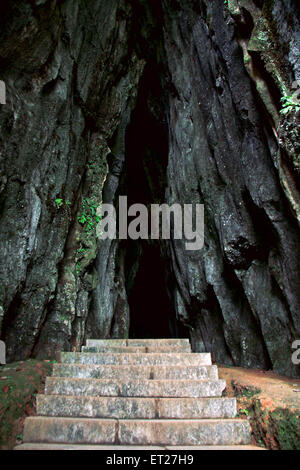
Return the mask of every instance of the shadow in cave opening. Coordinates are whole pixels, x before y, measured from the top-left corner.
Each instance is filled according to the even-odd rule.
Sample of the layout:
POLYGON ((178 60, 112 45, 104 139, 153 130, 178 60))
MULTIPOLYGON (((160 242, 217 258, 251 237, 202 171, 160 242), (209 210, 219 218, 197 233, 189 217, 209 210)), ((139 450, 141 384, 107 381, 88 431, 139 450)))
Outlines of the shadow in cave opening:
POLYGON ((139 266, 131 289, 128 298, 130 313, 130 321, 129 338, 168 338, 189 337, 188 331, 181 322, 177 321, 173 302, 171 298, 172 279, 170 279, 169 269, 167 260, 162 258, 158 244, 150 244, 143 241, 139 262, 139 266))
MULTIPOLYGON (((156 62, 148 61, 141 79, 136 105, 131 115, 131 119, 126 134, 125 166, 118 194, 126 194, 128 198, 128 207, 136 203, 143 204, 149 209, 151 204, 164 203, 167 184, 167 178, 166 174, 168 162, 169 142, 166 107, 167 102, 161 80, 162 71, 156 62)), ((125 270, 126 288, 130 314, 129 338, 166 338, 189 337, 189 331, 181 322, 177 321, 173 297, 174 297, 175 279, 171 269, 170 257, 166 254, 166 244, 159 240, 128 240, 122 245, 125 252, 125 270)))

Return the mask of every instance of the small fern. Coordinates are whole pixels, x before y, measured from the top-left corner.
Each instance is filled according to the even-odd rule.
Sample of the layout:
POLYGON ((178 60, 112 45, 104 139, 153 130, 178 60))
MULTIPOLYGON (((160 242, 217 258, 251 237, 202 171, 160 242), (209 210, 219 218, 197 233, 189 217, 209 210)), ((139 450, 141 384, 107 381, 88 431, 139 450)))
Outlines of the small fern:
POLYGON ((58 209, 63 205, 63 199, 61 198, 57 198, 55 201, 56 205, 58 209))
POLYGON ((299 99, 296 94, 296 93, 292 94, 286 94, 281 98, 282 108, 280 111, 280 114, 285 115, 287 115, 294 111, 297 112, 300 110, 300 104, 299 99))

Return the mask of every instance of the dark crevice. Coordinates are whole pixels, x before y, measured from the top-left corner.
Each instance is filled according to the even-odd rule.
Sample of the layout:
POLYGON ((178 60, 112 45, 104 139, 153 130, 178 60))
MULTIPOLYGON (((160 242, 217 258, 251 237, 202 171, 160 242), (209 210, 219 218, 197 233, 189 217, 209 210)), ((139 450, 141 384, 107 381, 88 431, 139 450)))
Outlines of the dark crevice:
POLYGON ((295 199, 300 200, 300 175, 299 168, 295 168, 295 166, 289 157, 286 151, 282 148, 280 150, 281 162, 282 170, 284 171, 286 179, 288 180, 289 186, 291 186, 295 195, 295 199))
POLYGON ((266 69, 266 67, 263 61, 260 53, 255 51, 249 51, 253 62, 253 68, 254 72, 259 78, 263 79, 268 88, 268 90, 278 110, 281 109, 281 102, 280 104, 281 95, 280 91, 276 85, 276 84, 270 73, 266 69))
POLYGON ((276 278, 272 275, 271 278, 272 291, 273 295, 277 297, 280 301, 282 305, 286 312, 286 314, 289 319, 290 329, 294 330, 293 331, 293 334, 291 334, 289 339, 292 343, 292 340, 293 336, 296 337, 296 329, 294 324, 294 320, 291 314, 289 305, 287 300, 282 291, 278 282, 276 278))
POLYGON ((0 339, 5 341, 9 333, 9 331, 14 323, 18 315, 19 309, 22 306, 23 302, 20 292, 22 292, 23 288, 24 287, 20 286, 19 291, 16 293, 9 306, 4 317, 2 324, 1 334, 0 339))
POLYGON ((225 362, 229 364, 235 364, 224 337, 224 321, 221 309, 212 285, 208 285, 206 289, 205 296, 206 298, 204 302, 200 302, 196 297, 192 297, 188 307, 189 317, 191 320, 191 326, 195 329, 200 330, 205 347, 205 351, 211 352, 213 361, 220 361, 221 356, 225 362))
POLYGON ((175 314, 170 301, 170 295, 167 284, 168 262, 161 257, 159 245, 151 244, 142 241, 142 253, 136 275, 134 284, 129 292, 128 299, 130 311, 130 330, 129 335, 133 338, 167 338, 176 336, 176 321, 175 314))
POLYGON ((34 339, 34 343, 32 347, 32 357, 36 358, 39 354, 39 350, 40 340, 42 336, 44 333, 44 328, 47 324, 47 320, 51 317, 51 313, 52 313, 55 307, 55 303, 53 299, 48 302, 47 307, 47 308, 41 318, 39 330, 37 335, 34 339))
MULTIPOLYGON (((139 86, 139 92, 135 109, 132 114, 126 135, 126 145, 125 164, 119 191, 119 195, 128 195, 128 206, 137 203, 146 205, 149 210, 152 203, 161 204, 165 202, 165 193, 167 182, 166 174, 168 159, 168 129, 166 119, 163 83, 164 73, 158 63, 149 59, 139 86)), ((125 251, 125 276, 130 315, 130 337, 159 338, 176 337, 183 334, 184 327, 177 323, 175 309, 172 299, 174 289, 175 279, 172 274, 170 261, 165 253, 165 248, 161 241, 141 240, 128 240, 121 242, 122 247, 125 251)))
POLYGON ((279 238, 271 222, 266 214, 264 209, 258 207, 254 202, 248 190, 244 190, 242 194, 243 200, 248 211, 253 221, 256 221, 253 225, 253 229, 255 230, 257 241, 257 247, 259 256, 256 258, 265 262, 268 258, 270 250, 278 246, 279 238))
POLYGON ((253 3, 260 9, 264 8, 263 7, 264 0, 253 0, 253 3))
POLYGON ((179 1, 133 0, 129 2, 106 0, 100 2, 23 0, 19 2, 3 1, 0 5, 0 23, 2 79, 7 82, 8 106, 2 106, 2 157, 0 209, 3 248, 1 302, 4 312, 2 337, 6 341, 10 360, 32 356, 46 357, 51 350, 80 348, 83 338, 148 337, 190 337, 195 351, 210 351, 217 362, 252 367, 263 367, 293 373, 289 351, 291 341, 297 337, 297 313, 299 309, 299 228, 292 207, 300 192, 297 158, 296 134, 290 135, 297 122, 293 112, 284 116, 277 130, 283 82, 287 85, 296 77, 297 8, 287 1, 283 10, 277 2, 256 0, 233 10, 222 3, 195 0, 179 1), (202 202, 205 206, 205 248, 198 252, 187 252, 181 240, 107 240, 103 243, 86 236, 85 228, 78 225, 83 216, 82 200, 89 199, 97 205, 114 202, 117 210, 119 195, 128 196, 128 206, 135 204, 190 203, 202 202), (67 95, 64 100, 55 93, 62 83, 67 95), (65 204, 58 210, 55 199, 60 197, 65 204), (275 351, 277 344, 282 344, 282 351, 275 351))
POLYGON ((263 352, 263 357, 258 357, 259 361, 265 369, 272 369, 272 363, 264 339, 264 337, 259 319, 256 314, 252 310, 245 293, 244 288, 241 282, 238 278, 232 266, 224 260, 224 267, 222 276, 226 285, 231 298, 233 302, 237 307, 240 314, 240 320, 241 327, 247 326, 248 332, 250 329, 252 335, 259 341, 263 352))
POLYGON ((239 23, 238 21, 238 26, 237 35, 238 39, 249 39, 251 36, 252 32, 254 28, 254 24, 253 19, 250 13, 243 7, 241 9, 242 15, 242 19, 239 23))

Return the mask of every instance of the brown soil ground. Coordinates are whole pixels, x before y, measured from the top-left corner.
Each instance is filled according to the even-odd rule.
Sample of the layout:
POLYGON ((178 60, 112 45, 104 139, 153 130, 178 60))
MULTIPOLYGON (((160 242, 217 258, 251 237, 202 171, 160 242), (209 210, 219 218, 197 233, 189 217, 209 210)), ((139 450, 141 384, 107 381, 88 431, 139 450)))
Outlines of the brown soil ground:
POLYGON ((300 379, 292 379, 287 377, 281 376, 269 371, 256 370, 237 367, 226 367, 219 366, 219 378, 226 380, 227 385, 226 390, 226 396, 237 396, 238 412, 239 416, 250 420, 252 432, 253 443, 271 449, 300 450, 300 379))
POLYGON ((18 443, 22 442, 23 425, 26 416, 35 415, 35 397, 37 393, 43 393, 45 379, 47 375, 51 375, 52 365, 49 361, 27 360, 0 366, 0 450, 7 450, 11 449, 18 443))
POLYGON ((253 387, 260 390, 258 395, 262 404, 272 410, 278 407, 300 410, 300 379, 293 379, 278 375, 272 372, 259 370, 247 369, 236 367, 232 368, 220 367, 219 372, 220 378, 226 380, 228 391, 233 390, 232 381, 235 381, 245 387, 253 387))

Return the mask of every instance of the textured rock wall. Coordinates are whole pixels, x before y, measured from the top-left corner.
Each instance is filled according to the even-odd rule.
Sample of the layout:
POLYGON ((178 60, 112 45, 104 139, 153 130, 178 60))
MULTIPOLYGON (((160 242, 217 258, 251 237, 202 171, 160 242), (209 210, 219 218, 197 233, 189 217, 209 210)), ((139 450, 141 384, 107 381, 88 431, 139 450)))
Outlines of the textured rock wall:
MULTIPOLYGON (((291 362, 291 344, 300 334, 299 177, 298 118, 294 111, 282 117, 280 97, 291 92, 291 83, 299 78, 299 35, 298 8, 291 0, 249 1, 130 1, 105 0, 24 1, 1 3, 0 78, 7 83, 8 103, 0 109, 1 132, 0 241, 2 245, 0 271, 0 305, 1 337, 7 342, 9 358, 19 359, 32 355, 51 355, 55 350, 79 348, 85 337, 125 337, 129 334, 132 294, 145 245, 115 242, 96 243, 95 228, 97 221, 95 212, 101 201, 113 201, 120 194, 128 194, 129 199, 148 204, 152 202, 205 203, 205 248, 200 252, 186 252, 182 241, 161 242, 151 247, 161 254, 170 306, 179 323, 170 329, 170 334, 180 334, 180 324, 188 328, 195 351, 211 351, 218 362, 253 367, 272 368, 281 373, 298 376, 300 371, 291 362), (137 150, 134 154, 135 125, 137 129, 137 150)), ((149 296, 155 294, 155 282, 149 284, 149 296)))
POLYGON ((1 2, 1 39, 0 43, 1 75, 7 86, 7 105, 1 107, 1 262, 0 266, 1 290, 0 294, 2 338, 7 342, 8 359, 19 359, 34 354, 50 354, 56 350, 79 346, 83 340, 90 299, 90 293, 97 282, 97 275, 92 266, 96 253, 95 221, 94 210, 101 202, 101 191, 107 171, 106 156, 109 152, 107 143, 117 128, 125 111, 134 97, 143 64, 135 55, 128 36, 131 8, 126 2, 111 1, 24 1, 17 2, 1 2), (90 219, 92 227, 87 226, 90 219))
POLYGON ((168 201, 205 203, 206 228, 205 247, 199 254, 186 254, 181 240, 172 243, 172 257, 177 279, 176 298, 176 310, 191 326, 191 333, 195 349, 212 351, 217 361, 224 361, 249 367, 271 367, 280 372, 296 373, 291 362, 291 341, 299 335, 300 322, 299 313, 299 231, 296 221, 291 215, 279 181, 277 159, 278 145, 267 113, 260 103, 260 97, 244 66, 242 50, 237 40, 238 28, 227 10, 220 7, 222 2, 208 2, 201 15, 193 8, 169 16, 166 22, 166 45, 169 68, 177 95, 170 98, 170 142, 168 176, 168 201))

